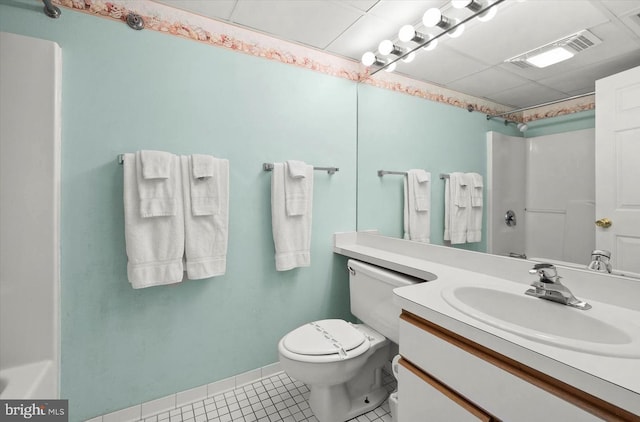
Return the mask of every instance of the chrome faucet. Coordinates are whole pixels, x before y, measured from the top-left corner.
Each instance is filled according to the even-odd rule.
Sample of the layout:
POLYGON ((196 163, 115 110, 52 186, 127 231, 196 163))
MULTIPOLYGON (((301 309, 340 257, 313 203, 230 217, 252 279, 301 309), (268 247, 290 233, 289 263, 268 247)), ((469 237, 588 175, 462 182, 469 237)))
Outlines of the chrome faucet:
POLYGON ((588 303, 578 300, 571 292, 568 288, 561 283, 555 266, 548 263, 541 263, 535 265, 528 273, 538 275, 539 279, 531 284, 532 288, 527 290, 525 294, 540 298, 546 299, 583 310, 587 310, 592 307, 588 303))
POLYGON ((586 267, 590 270, 598 272, 611 273, 612 271, 612 267, 610 262, 611 252, 606 250, 593 250, 591 257, 591 263, 586 267))

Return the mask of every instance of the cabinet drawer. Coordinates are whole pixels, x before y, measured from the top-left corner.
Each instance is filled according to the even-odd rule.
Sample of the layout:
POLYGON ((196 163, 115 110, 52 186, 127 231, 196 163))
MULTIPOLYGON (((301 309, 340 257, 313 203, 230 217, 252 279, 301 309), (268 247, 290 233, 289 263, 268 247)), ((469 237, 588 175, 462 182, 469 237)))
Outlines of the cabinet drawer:
POLYGON ((400 354, 407 360, 474 403, 481 408, 503 420, 526 421, 564 421, 573 420, 588 421, 615 420, 608 417, 598 418, 593 414, 567 401, 567 396, 562 398, 532 383, 530 379, 525 379, 501 368, 484 356, 470 352, 471 348, 465 349, 456 343, 456 338, 444 339, 442 333, 435 334, 425 330, 432 328, 420 319, 404 311, 400 323, 400 354))
POLYGON ((481 421, 490 422, 494 420, 491 416, 477 408, 442 384, 404 360, 401 360, 398 369, 398 399, 400 404, 398 415, 399 422, 434 421, 476 422, 481 421))

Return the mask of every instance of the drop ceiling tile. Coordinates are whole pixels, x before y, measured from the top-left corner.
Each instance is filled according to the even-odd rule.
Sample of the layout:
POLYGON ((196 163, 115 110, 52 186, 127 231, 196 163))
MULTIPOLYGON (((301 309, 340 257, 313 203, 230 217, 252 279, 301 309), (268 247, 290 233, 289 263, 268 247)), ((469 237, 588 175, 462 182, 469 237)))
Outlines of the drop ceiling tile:
POLYGON ((624 55, 615 60, 608 60, 597 65, 584 67, 578 69, 570 72, 563 72, 547 78, 542 79, 538 82, 544 85, 567 93, 571 92, 582 91, 587 92, 595 90, 595 81, 600 79, 633 67, 640 66, 640 55, 624 55))
POLYGON ((316 48, 325 48, 363 14, 351 7, 335 2, 330 2, 318 0, 292 1, 284 0, 239 0, 231 18, 233 22, 259 30, 273 35, 282 38, 309 45, 316 48))
POLYGON ((533 82, 525 85, 509 89, 492 94, 491 98, 495 101, 501 104, 508 105, 519 108, 523 107, 527 107, 550 101, 558 100, 569 96, 566 93, 543 86, 533 82))
POLYGON ((218 0, 214 1, 202 0, 156 0, 159 2, 175 8, 188 11, 207 17, 219 19, 228 21, 236 3, 236 0, 218 0))
POLYGON ((489 68, 485 65, 458 53, 444 46, 439 45, 434 51, 425 51, 421 49, 417 51, 416 59, 410 63, 398 63, 398 71, 407 75, 413 78, 431 82, 440 85, 446 85, 454 81, 489 68))
POLYGON ((495 67, 483 70, 452 82, 447 85, 452 89, 472 95, 482 97, 490 97, 493 93, 520 86, 527 84, 529 81, 526 79, 501 69, 495 67))
POLYGON ((342 0, 342 2, 350 5, 360 10, 365 12, 370 10, 379 0, 342 0))
POLYGON ((600 3, 614 14, 617 16, 622 16, 627 14, 636 9, 640 8, 640 0, 602 0, 598 3, 600 3))
POLYGON ((337 38, 327 46, 327 50, 332 53, 351 58, 359 61, 364 52, 377 50, 378 44, 382 39, 391 38, 395 33, 396 29, 394 25, 383 19, 372 15, 367 15, 362 17, 346 30, 337 38))
POLYGON ((424 12, 430 8, 435 7, 439 8, 446 4, 446 0, 380 0, 368 13, 383 18, 390 23, 397 26, 396 31, 402 26, 408 24, 414 24, 420 22, 424 12))

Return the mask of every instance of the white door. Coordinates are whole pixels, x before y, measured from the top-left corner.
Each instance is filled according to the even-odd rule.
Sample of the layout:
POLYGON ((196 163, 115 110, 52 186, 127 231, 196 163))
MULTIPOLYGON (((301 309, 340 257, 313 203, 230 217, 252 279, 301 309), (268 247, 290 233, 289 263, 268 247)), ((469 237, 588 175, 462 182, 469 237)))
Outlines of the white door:
POLYGON ((633 69, 596 81, 596 218, 602 225, 596 227, 596 248, 611 251, 613 269, 640 273, 640 66, 633 69), (607 222, 600 219, 609 219, 610 227, 607 222))

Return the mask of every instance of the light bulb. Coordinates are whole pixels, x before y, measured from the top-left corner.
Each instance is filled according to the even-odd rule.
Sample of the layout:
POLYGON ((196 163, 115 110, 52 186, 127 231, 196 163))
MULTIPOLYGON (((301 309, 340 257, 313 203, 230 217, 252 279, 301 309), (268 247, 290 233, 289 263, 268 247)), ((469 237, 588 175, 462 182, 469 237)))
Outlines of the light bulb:
POLYGON ((361 62, 366 66, 370 66, 374 64, 377 60, 376 55, 372 52, 365 52, 362 56, 361 62))
POLYGON ((384 40, 379 44, 378 51, 383 55, 389 55, 394 49, 394 45, 392 41, 388 40, 384 40))
POLYGON ((385 68, 383 69, 387 72, 393 72, 396 68, 397 65, 396 62, 393 62, 385 68))
POLYGON ((435 8, 430 8, 432 9, 427 10, 423 16, 423 23, 427 28, 432 28, 436 26, 441 22, 442 18, 442 14, 439 9, 435 8))
POLYGON ((458 9, 462 9, 468 6, 472 1, 473 0, 452 0, 452 2, 451 3, 454 8, 458 9))
MULTIPOLYGON (((431 41, 422 48, 426 51, 431 51, 435 49, 437 47, 438 43, 438 39, 436 39, 431 41)), ((429 37, 432 38, 434 37, 429 37)))
POLYGON ((400 41, 405 42, 409 42, 413 40, 416 35, 416 31, 412 25, 404 25, 399 31, 398 37, 400 41))
MULTIPOLYGON (((465 28, 465 24, 461 24, 454 30, 447 33, 448 36, 452 38, 456 38, 460 36, 464 32, 465 28)), ((455 19, 452 26, 453 26, 457 25, 459 21, 456 19, 456 21, 455 19)))
POLYGON ((478 20, 482 22, 486 22, 489 21, 495 17, 497 13, 498 6, 496 5, 495 5, 485 12, 479 15, 478 16, 478 20))
POLYGON ((401 59, 403 62, 408 63, 412 62, 415 58, 416 56, 415 52, 412 52, 408 54, 408 55, 401 59))

